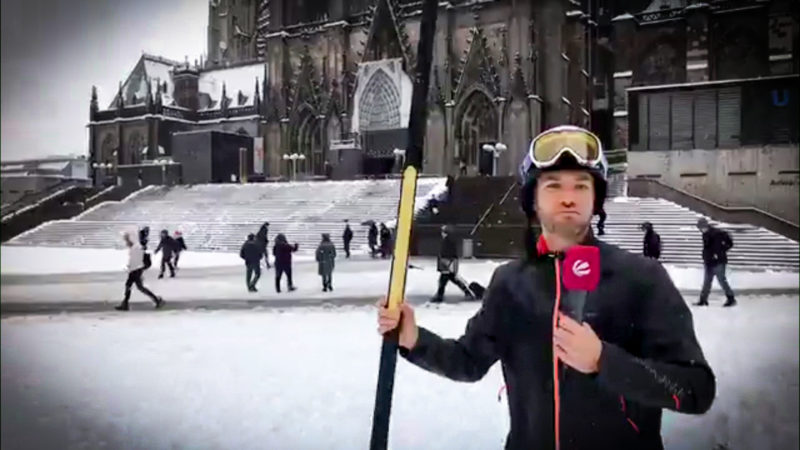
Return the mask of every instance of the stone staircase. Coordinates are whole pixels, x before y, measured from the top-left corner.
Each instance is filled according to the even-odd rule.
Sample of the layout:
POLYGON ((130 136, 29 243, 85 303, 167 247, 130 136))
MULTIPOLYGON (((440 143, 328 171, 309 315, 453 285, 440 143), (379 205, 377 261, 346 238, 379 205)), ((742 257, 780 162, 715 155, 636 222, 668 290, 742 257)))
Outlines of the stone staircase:
MULTIPOLYGON (((696 226, 697 219, 702 216, 694 211, 663 199, 627 197, 617 197, 607 200, 605 206, 607 217, 604 236, 599 238, 632 252, 641 253, 643 234, 639 227, 642 222, 649 221, 660 235, 662 242, 661 261, 665 263, 693 265, 702 265, 702 237, 696 226)), ((800 270, 800 248, 796 242, 765 229, 745 224, 731 224, 721 223, 709 218, 711 224, 729 232, 734 242, 734 247, 729 253, 729 263, 732 267, 749 268, 770 268, 800 270)), ((524 230, 523 216, 519 208, 518 188, 515 188, 502 204, 496 205, 472 237, 476 243, 475 255, 486 257, 521 255, 521 243, 524 230)), ((597 218, 593 221, 595 232, 597 218)))
MULTIPOLYGON (((304 253, 315 250, 322 233, 329 233, 338 248, 342 247, 343 220, 348 219, 355 236, 350 248, 356 251, 367 245, 367 227, 360 224, 365 221, 388 222, 395 219, 401 184, 399 180, 374 180, 252 184, 244 185, 206 185, 147 188, 121 202, 107 202, 73 219, 47 223, 10 241, 11 245, 90 247, 97 248, 122 248, 121 233, 147 225, 151 227, 151 240, 156 240, 160 229, 181 230, 189 248, 193 250, 238 252, 248 233, 255 233, 264 221, 270 222, 270 241, 279 233, 284 233, 290 242, 297 242, 304 253)), ((444 185, 444 178, 419 178, 416 203, 421 207, 430 193, 444 185)))

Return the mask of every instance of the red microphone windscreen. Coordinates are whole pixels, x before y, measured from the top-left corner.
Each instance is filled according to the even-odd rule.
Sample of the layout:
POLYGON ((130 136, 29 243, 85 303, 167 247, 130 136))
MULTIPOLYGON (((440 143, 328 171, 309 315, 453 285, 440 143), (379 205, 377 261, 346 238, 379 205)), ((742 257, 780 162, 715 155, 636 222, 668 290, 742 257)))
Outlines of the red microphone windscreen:
POLYGON ((600 278, 600 261, 599 248, 592 246, 574 246, 566 251, 565 258, 562 265, 562 277, 565 289, 574 290, 592 291, 596 288, 600 278))

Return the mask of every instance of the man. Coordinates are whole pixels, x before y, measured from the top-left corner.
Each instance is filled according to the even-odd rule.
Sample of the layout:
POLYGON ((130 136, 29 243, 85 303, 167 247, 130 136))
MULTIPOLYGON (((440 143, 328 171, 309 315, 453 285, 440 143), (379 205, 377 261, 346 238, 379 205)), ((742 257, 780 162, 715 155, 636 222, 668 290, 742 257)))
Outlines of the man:
POLYGON ((440 249, 437 261, 437 269, 440 274, 437 293, 431 300, 432 303, 442 303, 447 283, 451 282, 460 288, 468 298, 473 299, 473 295, 462 281, 457 277, 458 265, 458 256, 456 240, 452 237, 449 226, 445 225, 441 229, 441 238, 440 249))
POLYGON ((149 226, 144 226, 138 231, 139 242, 145 251, 147 250, 147 246, 149 239, 149 234, 150 230, 149 226))
POLYGON ((256 242, 262 250, 263 255, 265 263, 267 269, 271 268, 269 261, 268 243, 269 243, 268 235, 269 227, 270 226, 269 222, 264 222, 260 228, 256 236, 256 242))
POLYGON ((273 249, 273 254, 275 258, 275 286, 277 294, 281 292, 280 286, 282 275, 286 273, 287 283, 287 287, 290 292, 296 290, 296 288, 293 283, 292 274, 292 254, 300 249, 297 243, 289 244, 285 235, 281 233, 277 235, 273 249))
POLYGON ((242 246, 240 250, 240 257, 245 261, 246 267, 246 282, 249 292, 257 292, 256 286, 261 274, 260 263, 263 252, 257 242, 254 234, 250 233, 247 238, 247 240, 242 246))
POLYGON ((380 223, 380 248, 381 258, 387 258, 391 256, 392 248, 392 233, 384 223, 380 223))
POLYGON ((658 260, 660 258, 661 250, 661 244, 660 235, 654 231, 652 224, 647 221, 641 225, 641 229, 645 232, 643 243, 643 255, 646 257, 658 260))
POLYGON ((169 267, 171 279, 175 277, 175 269, 172 262, 173 258, 173 253, 177 246, 175 240, 169 236, 168 230, 165 229, 160 232, 160 241, 154 253, 158 254, 158 252, 163 250, 160 268, 160 272, 158 278, 161 279, 164 277, 165 268, 169 267))
POLYGON ((725 294, 727 299, 723 306, 728 307, 737 305, 734 294, 727 280, 726 275, 727 253, 733 246, 733 241, 729 234, 725 231, 711 226, 705 218, 700 218, 697 223, 698 229, 702 232, 703 246, 702 254, 704 265, 704 279, 699 300, 694 306, 708 306, 708 297, 714 276, 716 277, 725 294))
POLYGON ((532 226, 526 232, 526 258, 497 267, 483 299, 482 307, 468 323, 464 335, 457 340, 445 339, 416 324, 413 308, 406 303, 395 309, 379 308, 379 330, 382 334, 399 326, 400 355, 422 368, 457 381, 478 381, 500 359, 507 387, 511 426, 505 447, 509 449, 664 449, 660 433, 662 409, 694 414, 708 411, 715 396, 715 379, 694 334, 691 312, 661 265, 597 239, 591 234, 591 217, 602 207, 607 188, 604 171, 598 170, 598 153, 603 151, 597 136, 578 127, 564 126, 545 131, 533 140, 520 174, 525 178, 520 198, 529 223, 540 222, 543 235, 535 242, 532 226), (577 244, 597 246, 602 264, 599 286, 586 297, 583 323, 579 323, 554 308, 561 284, 557 276, 564 251, 577 244))
POLYGON ((129 301, 131 293, 131 286, 136 285, 137 289, 149 297, 155 304, 155 308, 161 308, 165 303, 163 299, 157 296, 151 291, 144 286, 142 278, 146 266, 144 260, 145 249, 140 243, 135 245, 129 233, 124 233, 123 238, 128 249, 129 257, 127 267, 128 276, 125 285, 125 290, 124 299, 121 304, 114 308, 118 311, 129 311, 129 301))
POLYGON ((348 220, 345 220, 345 229, 343 235, 343 241, 346 258, 350 258, 350 244, 353 238, 353 233, 349 225, 348 220))
POLYGON ((374 222, 370 221, 368 233, 368 243, 370 250, 370 257, 375 258, 377 253, 376 249, 378 237, 378 229, 374 222))
POLYGON ((598 236, 602 236, 605 235, 605 223, 607 218, 607 214, 603 208, 601 208, 598 212, 598 221, 597 226, 598 232, 598 236))

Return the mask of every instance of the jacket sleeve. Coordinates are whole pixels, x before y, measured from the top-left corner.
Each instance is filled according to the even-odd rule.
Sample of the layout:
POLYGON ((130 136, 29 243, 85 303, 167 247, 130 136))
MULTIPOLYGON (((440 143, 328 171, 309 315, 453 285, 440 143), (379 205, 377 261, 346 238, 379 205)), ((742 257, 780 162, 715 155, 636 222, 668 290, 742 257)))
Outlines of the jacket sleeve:
POLYGON ((456 381, 472 382, 480 380, 499 357, 499 348, 497 336, 498 310, 496 306, 497 302, 506 295, 505 290, 495 271, 479 311, 468 322, 464 334, 458 339, 445 339, 420 326, 417 344, 410 350, 401 347, 400 354, 410 362, 426 370, 456 381))
POLYGON ((661 264, 654 263, 654 279, 647 283, 640 293, 640 300, 643 304, 635 325, 640 344, 638 355, 633 355, 616 345, 604 341, 600 359, 597 381, 611 391, 645 406, 665 408, 684 413, 701 414, 710 408, 715 396, 715 377, 712 370, 705 360, 702 350, 696 338, 691 312, 661 264))
POLYGON ((720 237, 721 239, 723 250, 726 252, 732 248, 733 246, 733 241, 729 233, 728 232, 723 230, 720 237))
POLYGON ((154 253, 158 253, 161 249, 163 245, 164 241, 162 240, 160 240, 158 245, 154 252, 154 253))
POLYGON ((240 258, 245 259, 246 259, 245 254, 245 249, 246 245, 243 245, 240 250, 240 258))

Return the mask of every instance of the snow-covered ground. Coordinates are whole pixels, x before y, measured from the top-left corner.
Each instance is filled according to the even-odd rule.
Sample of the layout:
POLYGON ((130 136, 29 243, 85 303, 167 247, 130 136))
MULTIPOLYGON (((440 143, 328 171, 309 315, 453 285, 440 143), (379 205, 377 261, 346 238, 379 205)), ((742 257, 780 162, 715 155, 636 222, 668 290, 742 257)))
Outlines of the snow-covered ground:
MULTIPOLYGON (((101 272, 119 272, 125 269, 127 262, 127 251, 119 249, 102 249, 50 247, 3 246, 0 249, 0 273, 5 275, 38 274, 88 273, 101 272)), ((189 251, 181 254, 180 265, 185 268, 194 268, 236 266, 242 265, 242 261, 237 253, 213 252, 199 252, 189 251)), ((313 259, 308 255, 297 255, 297 261, 313 259)), ((153 259, 154 263, 158 263, 161 258, 156 255, 153 259)))
MULTIPOLYGON (((333 278, 334 292, 322 292, 316 263, 308 260, 309 256, 299 255, 293 268, 294 281, 298 291, 278 294, 274 290, 274 270, 263 270, 258 293, 246 292, 243 264, 236 254, 189 252, 181 256, 181 268, 176 279, 156 279, 160 258, 154 258, 154 266, 145 273, 145 284, 175 308, 210 307, 243 307, 254 303, 268 304, 273 300, 317 303, 342 299, 362 301, 366 298, 378 298, 385 294, 388 285, 390 261, 363 257, 337 260, 333 278)), ((90 309, 102 309, 120 301, 126 275, 124 250, 55 249, 15 247, 0 248, 3 282, 0 286, 3 305, 72 305, 68 309, 93 304, 90 309), (36 273, 61 275, 29 276, 36 273)), ((734 290, 740 292, 772 293, 798 290, 798 274, 794 272, 763 272, 729 271, 728 277, 734 290)), ((415 303, 434 295, 438 280, 434 258, 412 258, 406 286, 407 297, 415 303)), ((667 269, 676 285, 691 302, 701 286, 703 275, 701 268, 667 266, 667 269)), ((495 268, 504 261, 492 260, 464 260, 460 266, 460 275, 466 280, 487 284, 495 268)), ((132 299, 134 308, 152 307, 143 295, 134 289, 132 299)), ((462 294, 454 285, 448 285, 446 295, 451 299, 459 299, 462 294)), ((715 281, 712 290, 720 289, 715 281)))
MULTIPOLYGON (((381 341, 375 331, 375 311, 369 307, 353 308, 193 312, 179 311, 14 317, 2 319, 0 330, 2 381, 2 445, 3 449, 60 448, 167 449, 171 448, 304 449, 346 449, 367 448, 381 341)), ((662 433, 667 449, 797 449, 798 439, 798 300, 797 296, 746 297, 737 308, 692 309, 699 339, 718 379, 718 396, 710 412, 701 417, 665 413, 662 433)), ((397 368, 390 443, 396 449, 500 449, 508 428, 506 396, 497 397, 502 382, 499 364, 480 382, 472 384, 457 383, 431 375, 401 360, 397 368)), ((418 308, 419 322, 445 336, 458 337, 477 303, 418 308)))

